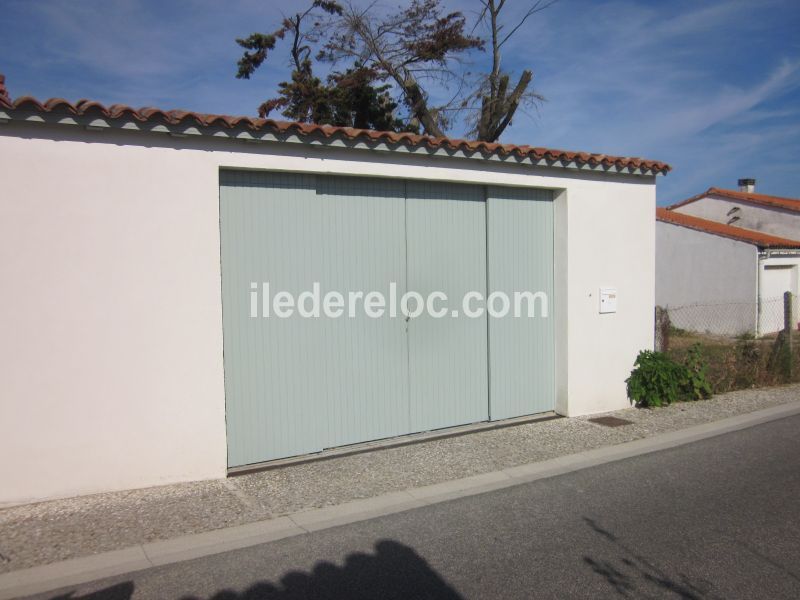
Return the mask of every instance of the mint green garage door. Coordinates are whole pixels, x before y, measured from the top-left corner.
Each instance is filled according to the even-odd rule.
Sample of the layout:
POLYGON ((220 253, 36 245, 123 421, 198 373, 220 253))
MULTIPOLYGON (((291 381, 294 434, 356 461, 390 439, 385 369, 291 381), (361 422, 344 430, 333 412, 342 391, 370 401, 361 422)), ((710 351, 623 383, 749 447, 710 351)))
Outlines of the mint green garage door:
MULTIPOLYGON (((224 350, 228 463, 231 468, 387 437, 551 410, 554 405, 553 318, 526 319, 453 316, 465 293, 526 290, 552 292, 552 197, 549 191, 529 190, 368 178, 225 170, 220 173, 220 208, 224 350), (337 318, 302 316, 297 308, 290 317, 264 316, 262 300, 286 291, 298 300, 303 292, 311 292, 318 283, 321 300, 327 292, 381 292, 388 298, 393 284, 398 301, 409 289, 424 296, 436 290, 447 294, 447 317, 435 318, 425 312, 413 318, 368 317, 363 308, 337 318)), ((307 294, 305 308, 313 309, 312 294, 307 294)))

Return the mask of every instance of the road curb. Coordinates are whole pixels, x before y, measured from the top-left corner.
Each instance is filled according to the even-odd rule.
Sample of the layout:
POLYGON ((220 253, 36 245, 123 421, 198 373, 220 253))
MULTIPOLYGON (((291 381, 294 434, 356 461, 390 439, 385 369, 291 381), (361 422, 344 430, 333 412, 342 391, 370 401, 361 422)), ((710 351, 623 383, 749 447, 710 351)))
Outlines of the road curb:
POLYGON ((0 600, 50 591, 99 579, 243 548, 442 502, 505 488, 683 445, 795 415, 800 414, 800 401, 790 403, 650 437, 465 478, 349 502, 340 505, 304 511, 274 519, 134 546, 127 548, 16 571, 0 575, 0 600))

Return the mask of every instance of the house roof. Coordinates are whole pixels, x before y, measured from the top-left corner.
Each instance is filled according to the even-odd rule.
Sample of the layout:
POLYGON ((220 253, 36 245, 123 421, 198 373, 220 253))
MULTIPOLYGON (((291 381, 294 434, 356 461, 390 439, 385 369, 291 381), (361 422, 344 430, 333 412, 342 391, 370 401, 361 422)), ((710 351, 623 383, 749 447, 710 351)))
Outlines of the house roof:
POLYGON ((800 213, 800 199, 787 198, 754 193, 723 189, 721 188, 711 187, 705 192, 669 206, 670 210, 678 208, 712 195, 759 205, 782 209, 800 213))
POLYGON ((262 118, 201 113, 182 110, 163 110, 158 108, 146 107, 137 109, 121 104, 106 106, 98 102, 83 99, 73 103, 58 97, 40 101, 28 95, 12 99, 5 88, 4 77, 0 74, 0 111, 11 113, 32 112, 42 114, 56 114, 98 116, 111 120, 131 120, 143 123, 153 123, 169 125, 190 125, 201 129, 216 127, 283 134, 296 134, 303 137, 328 139, 333 138, 377 143, 381 142, 414 148, 425 147, 435 150, 441 148, 489 157, 494 156, 513 156, 551 163, 573 163, 595 167, 638 170, 653 174, 665 174, 672 169, 667 163, 634 157, 625 157, 520 145, 493 143, 421 135, 282 121, 262 118))
POLYGON ((656 217, 658 221, 676 225, 702 232, 756 245, 760 248, 800 248, 800 241, 780 237, 712 221, 673 211, 669 208, 658 207, 656 211, 656 217))

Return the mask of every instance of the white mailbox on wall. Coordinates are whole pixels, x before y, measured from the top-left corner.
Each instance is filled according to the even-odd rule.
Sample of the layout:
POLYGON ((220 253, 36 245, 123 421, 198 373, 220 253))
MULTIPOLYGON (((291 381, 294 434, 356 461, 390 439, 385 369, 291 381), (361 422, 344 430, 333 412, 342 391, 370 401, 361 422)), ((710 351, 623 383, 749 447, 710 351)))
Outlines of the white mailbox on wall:
POLYGON ((599 292, 600 302, 599 311, 601 314, 608 313, 613 313, 617 312, 617 288, 611 287, 600 288, 600 294, 599 292))

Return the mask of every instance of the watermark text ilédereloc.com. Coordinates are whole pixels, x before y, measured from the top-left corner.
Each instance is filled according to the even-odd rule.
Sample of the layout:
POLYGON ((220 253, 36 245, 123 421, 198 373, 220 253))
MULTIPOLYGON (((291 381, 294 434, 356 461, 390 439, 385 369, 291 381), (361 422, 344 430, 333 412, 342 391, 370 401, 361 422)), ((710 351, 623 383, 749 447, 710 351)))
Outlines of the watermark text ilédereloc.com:
POLYGON ((425 295, 415 291, 407 291, 398 297, 397 282, 390 282, 386 293, 378 290, 341 292, 333 290, 322 292, 320 282, 313 282, 310 288, 295 295, 287 290, 273 291, 269 282, 251 282, 249 292, 250 318, 288 318, 294 316, 306 318, 339 318, 344 316, 354 318, 362 314, 370 318, 416 318, 424 313, 434 318, 456 317, 479 318, 486 314, 493 318, 513 317, 518 318, 547 318, 549 310, 547 293, 540 291, 516 291, 509 293, 502 291, 493 291, 487 297, 481 291, 469 291, 463 294, 460 301, 451 306, 448 295, 441 291, 433 291, 425 295))

